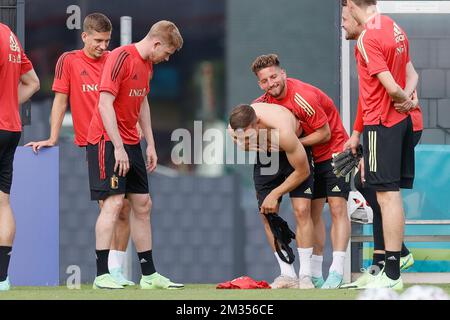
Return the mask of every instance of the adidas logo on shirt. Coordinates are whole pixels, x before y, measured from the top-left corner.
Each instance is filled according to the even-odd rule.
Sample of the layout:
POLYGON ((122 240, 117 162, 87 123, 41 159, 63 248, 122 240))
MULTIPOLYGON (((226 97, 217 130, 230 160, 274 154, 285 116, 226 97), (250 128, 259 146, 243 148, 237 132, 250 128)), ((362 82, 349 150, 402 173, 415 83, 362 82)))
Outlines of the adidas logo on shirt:
POLYGON ((80 76, 88 76, 88 74, 86 70, 83 70, 80 74, 80 76))
POLYGON ((305 190, 304 193, 305 194, 312 194, 311 188, 309 188, 305 190))
POLYGON ((332 192, 341 192, 340 188, 337 186, 335 186, 332 190, 332 192))

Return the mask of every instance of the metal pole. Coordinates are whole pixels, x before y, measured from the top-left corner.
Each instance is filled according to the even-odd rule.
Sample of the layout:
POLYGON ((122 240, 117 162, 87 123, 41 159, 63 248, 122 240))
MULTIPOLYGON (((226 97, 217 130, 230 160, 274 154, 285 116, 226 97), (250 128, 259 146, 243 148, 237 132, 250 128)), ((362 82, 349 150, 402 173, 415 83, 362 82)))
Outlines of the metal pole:
MULTIPOLYGON (((346 40, 345 37, 344 32, 341 31, 341 111, 342 119, 344 127, 350 136, 352 132, 351 128, 350 109, 351 109, 350 102, 350 41, 346 40)), ((344 268, 344 282, 351 282, 351 262, 352 258, 351 251, 351 237, 346 250, 346 256, 344 268)))
MULTIPOLYGON (((132 18, 128 16, 122 16, 120 19, 120 46, 131 44, 132 42, 132 18)), ((132 242, 130 237, 126 252, 126 256, 124 264, 123 269, 124 276, 128 279, 132 278, 133 255, 132 250, 132 242)))
POLYGON ((132 42, 132 18, 129 16, 122 16, 120 19, 120 42, 121 46, 125 45, 133 43, 132 42))

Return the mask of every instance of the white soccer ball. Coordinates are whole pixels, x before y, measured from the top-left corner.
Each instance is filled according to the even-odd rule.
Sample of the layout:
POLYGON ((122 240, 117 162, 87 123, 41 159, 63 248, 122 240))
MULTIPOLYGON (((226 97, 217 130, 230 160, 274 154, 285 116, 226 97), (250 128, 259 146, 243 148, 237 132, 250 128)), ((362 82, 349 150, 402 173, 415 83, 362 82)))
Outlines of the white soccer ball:
POLYGON ((416 285, 407 289, 401 296, 401 300, 450 300, 450 296, 441 288, 434 286, 426 286, 416 285))
POLYGON ((362 293, 358 294, 357 300, 399 300, 400 298, 399 294, 396 293, 393 289, 385 288, 372 288, 364 290, 362 293))

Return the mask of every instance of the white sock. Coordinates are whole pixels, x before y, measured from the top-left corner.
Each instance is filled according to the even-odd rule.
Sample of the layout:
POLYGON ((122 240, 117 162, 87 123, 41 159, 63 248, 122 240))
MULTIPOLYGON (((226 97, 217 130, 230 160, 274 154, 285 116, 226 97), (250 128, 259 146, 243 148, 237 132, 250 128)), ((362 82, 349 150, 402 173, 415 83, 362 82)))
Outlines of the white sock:
POLYGON ((310 248, 296 248, 298 249, 300 265, 299 276, 311 276, 311 262, 313 249, 312 247, 310 248))
MULTIPOLYGON (((296 273, 293 264, 289 264, 285 262, 278 256, 277 252, 274 252, 276 258, 280 267, 281 275, 290 276, 288 277, 296 278, 296 273)), ((283 249, 282 252, 286 257, 288 256, 286 252, 283 249)))
POLYGON ((316 278, 319 278, 323 276, 322 274, 322 270, 323 256, 313 255, 312 256, 311 262, 312 270, 312 276, 316 278))
POLYGON ((333 254, 333 261, 331 266, 330 267, 329 272, 334 271, 341 275, 343 275, 344 271, 344 265, 346 252, 338 251, 334 251, 333 254))
POLYGON ((122 251, 112 250, 110 250, 108 260, 108 266, 109 270, 120 268, 122 268, 126 256, 126 252, 122 251))

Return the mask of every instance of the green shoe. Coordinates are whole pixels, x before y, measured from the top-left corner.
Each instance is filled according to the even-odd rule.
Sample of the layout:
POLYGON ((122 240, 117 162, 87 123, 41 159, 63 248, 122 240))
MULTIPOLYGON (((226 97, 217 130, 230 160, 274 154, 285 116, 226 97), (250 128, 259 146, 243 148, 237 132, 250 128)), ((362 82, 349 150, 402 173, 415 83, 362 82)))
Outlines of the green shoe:
POLYGON ((388 288, 396 290, 402 290, 403 288, 403 282, 401 277, 400 277, 396 280, 390 279, 383 270, 370 282, 365 286, 358 289, 384 288, 388 288))
POLYGON ((316 289, 317 288, 321 288, 324 283, 324 280, 322 276, 320 277, 312 277, 311 279, 316 289))
POLYGON ((338 273, 334 271, 331 271, 328 276, 326 280, 321 287, 321 289, 338 289, 342 283, 343 279, 343 275, 338 273))
POLYGON ((340 286, 340 288, 345 289, 359 289, 362 287, 366 286, 367 284, 375 279, 376 275, 373 275, 373 270, 372 272, 371 267, 367 268, 369 269, 363 269, 361 270, 363 273, 358 279, 351 283, 345 284, 340 286))
POLYGON ((7 276, 6 280, 0 282, 0 291, 6 291, 10 290, 11 287, 10 282, 8 277, 7 276))
POLYGON ((113 268, 115 269, 111 269, 110 272, 111 275, 117 283, 123 286, 132 286, 136 284, 132 281, 126 279, 123 274, 122 268, 113 268))
POLYGON ((156 272, 152 274, 145 276, 143 275, 140 281, 141 290, 142 289, 183 289, 184 285, 183 284, 175 283, 172 282, 167 278, 163 276, 156 272))
POLYGON ((404 271, 408 269, 413 266, 414 262, 414 259, 412 253, 410 252, 407 256, 403 257, 400 257, 400 271, 404 271))
POLYGON ((116 281, 111 275, 112 274, 107 273, 96 277, 93 284, 93 289, 124 289, 124 287, 118 283, 116 281))

